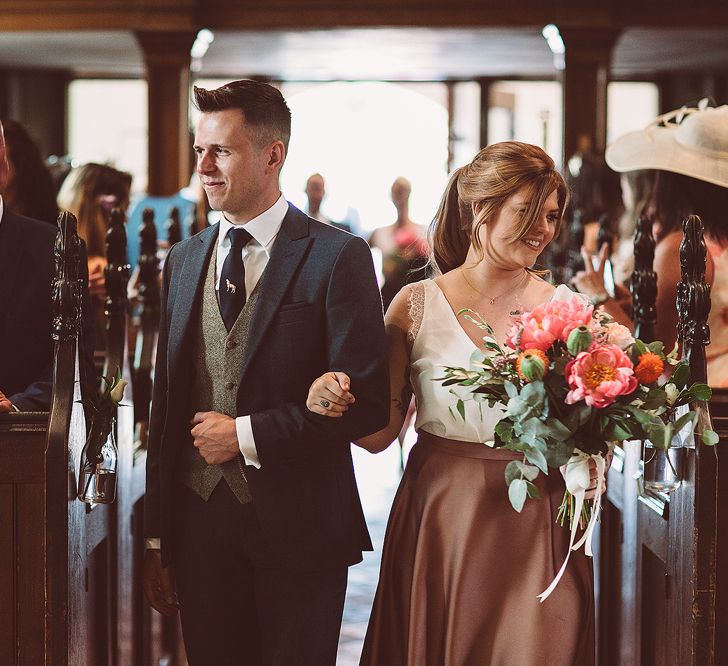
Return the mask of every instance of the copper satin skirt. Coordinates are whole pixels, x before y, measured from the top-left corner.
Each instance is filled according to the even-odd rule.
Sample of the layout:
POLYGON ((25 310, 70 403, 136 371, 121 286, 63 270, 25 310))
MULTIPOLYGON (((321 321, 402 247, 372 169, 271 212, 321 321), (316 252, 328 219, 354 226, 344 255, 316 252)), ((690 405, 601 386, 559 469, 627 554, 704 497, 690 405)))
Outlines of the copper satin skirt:
POLYGON ((544 604, 536 596, 547 588, 563 562, 568 547, 569 531, 554 522, 565 487, 559 472, 539 476, 540 500, 528 500, 520 515, 509 504, 504 477, 506 462, 523 456, 483 445, 440 438, 421 431, 410 457, 394 501, 387 528, 378 587, 360 663, 367 666, 588 666, 594 663, 594 589, 592 561, 580 550, 573 553, 561 582, 544 604))

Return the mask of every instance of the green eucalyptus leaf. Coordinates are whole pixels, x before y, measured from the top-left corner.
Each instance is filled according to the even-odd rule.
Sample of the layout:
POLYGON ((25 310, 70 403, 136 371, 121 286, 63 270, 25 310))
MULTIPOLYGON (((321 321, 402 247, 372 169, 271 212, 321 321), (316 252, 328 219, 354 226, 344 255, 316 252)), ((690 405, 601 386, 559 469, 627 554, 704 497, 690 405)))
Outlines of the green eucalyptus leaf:
POLYGON ((529 480, 533 480, 537 474, 539 470, 547 474, 548 472, 548 465, 546 457, 539 449, 534 447, 525 452, 527 460, 537 467, 530 467, 530 469, 536 470, 536 475, 529 477, 524 474, 529 480))
POLYGON ((540 493, 536 485, 530 481, 526 481, 527 493, 529 498, 534 499, 540 499, 540 493))
POLYGON ((688 365, 681 362, 674 367, 669 383, 673 383, 678 390, 685 388, 690 377, 690 370, 688 365))
POLYGON ((518 396, 518 391, 515 385, 509 381, 504 382, 504 387, 509 398, 513 399, 518 396))
POLYGON ((546 420, 546 424, 548 431, 548 435, 552 438, 558 440, 563 440, 567 439, 572 435, 572 431, 558 419, 551 417, 546 420))
POLYGON ((515 479, 509 484, 508 491, 509 499, 513 507, 517 512, 521 512, 527 497, 527 484, 525 480, 519 479, 515 479))
POLYGON ((691 425, 690 434, 692 434, 694 428, 697 423, 698 417, 698 412, 687 412, 674 421, 673 428, 675 433, 680 433, 683 428, 689 424, 691 425))
POLYGON ((652 418, 650 414, 643 409, 632 406, 628 406, 625 408, 634 419, 643 426, 649 424, 652 418))
POLYGON ((664 406, 667 400, 667 392, 662 388, 651 388, 643 399, 645 404, 641 405, 643 409, 651 410, 664 406))
POLYGON ((702 440, 705 445, 712 446, 716 445, 719 441, 719 437, 717 433, 710 429, 705 429, 702 434, 702 440))
POLYGON ((456 406, 457 410, 461 417, 464 422, 465 419, 465 404, 463 400, 462 399, 458 399, 456 406))
POLYGON ((649 351, 647 345, 642 341, 638 339, 635 339, 634 346, 634 348, 639 356, 649 351))
POLYGON ((523 464, 517 460, 512 460, 506 465, 505 472, 505 482, 508 487, 515 480, 520 479, 522 475, 519 466, 523 464))
POLYGON ((653 353, 664 357, 664 343, 660 341, 653 341, 648 344, 647 347, 648 350, 653 353))
POLYGON ((549 467, 556 468, 566 463, 571 458, 574 447, 572 440, 567 441, 549 441, 547 450, 545 456, 549 467))

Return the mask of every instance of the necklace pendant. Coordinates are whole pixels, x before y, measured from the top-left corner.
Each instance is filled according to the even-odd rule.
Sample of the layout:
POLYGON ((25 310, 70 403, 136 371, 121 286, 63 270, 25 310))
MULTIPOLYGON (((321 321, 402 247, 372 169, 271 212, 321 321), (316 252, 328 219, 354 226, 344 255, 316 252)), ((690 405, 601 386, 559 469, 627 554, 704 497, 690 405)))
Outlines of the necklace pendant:
POLYGON ((489 302, 491 306, 494 305, 495 300, 496 299, 492 298, 488 300, 490 301, 489 302))

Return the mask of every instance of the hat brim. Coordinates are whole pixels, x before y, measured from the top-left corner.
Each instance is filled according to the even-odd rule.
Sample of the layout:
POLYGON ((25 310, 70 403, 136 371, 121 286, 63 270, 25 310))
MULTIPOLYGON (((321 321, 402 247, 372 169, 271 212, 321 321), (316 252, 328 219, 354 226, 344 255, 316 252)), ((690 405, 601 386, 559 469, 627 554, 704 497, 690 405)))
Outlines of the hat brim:
POLYGON ((653 127, 648 130, 628 133, 615 140, 606 150, 605 157, 607 163, 614 171, 621 172, 640 170, 663 170, 691 177, 723 187, 728 187, 728 159, 706 155, 685 148, 676 140, 674 127, 653 127))

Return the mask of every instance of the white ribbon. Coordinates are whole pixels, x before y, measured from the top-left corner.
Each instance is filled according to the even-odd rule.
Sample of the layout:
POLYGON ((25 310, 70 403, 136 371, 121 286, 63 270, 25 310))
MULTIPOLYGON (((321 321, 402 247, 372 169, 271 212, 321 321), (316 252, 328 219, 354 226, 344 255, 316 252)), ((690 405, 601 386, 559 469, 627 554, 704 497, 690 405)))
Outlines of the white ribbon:
POLYGON ((592 545, 593 532, 597 522, 601 504, 601 496, 605 478, 606 463, 605 458, 600 454, 587 455, 581 451, 572 456, 566 465, 566 469, 564 474, 567 491, 575 497, 575 508, 572 517, 569 548, 565 559, 558 573, 547 589, 537 596, 542 604, 555 589, 564 573, 572 550, 577 550, 584 544, 586 556, 593 556, 592 545), (597 472, 597 481, 595 503, 586 529, 580 540, 575 543, 577 529, 579 524, 586 492, 590 485, 590 472, 589 463, 590 459, 594 459, 597 472))

